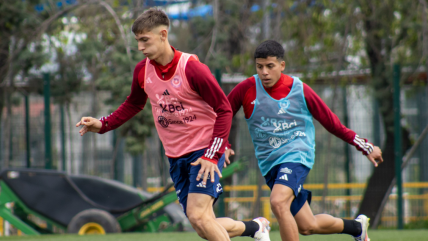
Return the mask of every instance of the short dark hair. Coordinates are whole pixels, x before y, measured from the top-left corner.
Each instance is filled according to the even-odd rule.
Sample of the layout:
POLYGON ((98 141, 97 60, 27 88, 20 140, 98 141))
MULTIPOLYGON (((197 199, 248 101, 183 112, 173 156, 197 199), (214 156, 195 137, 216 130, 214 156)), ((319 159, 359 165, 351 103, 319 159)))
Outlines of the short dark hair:
POLYGON ((132 25, 132 32, 135 34, 139 34, 145 32, 150 31, 159 26, 167 26, 169 29, 170 22, 168 17, 164 11, 158 8, 150 8, 139 15, 132 25))
POLYGON ((254 59, 259 58, 277 57, 278 60, 283 60, 285 51, 281 44, 274 40, 267 40, 263 42, 256 48, 254 55, 254 59))

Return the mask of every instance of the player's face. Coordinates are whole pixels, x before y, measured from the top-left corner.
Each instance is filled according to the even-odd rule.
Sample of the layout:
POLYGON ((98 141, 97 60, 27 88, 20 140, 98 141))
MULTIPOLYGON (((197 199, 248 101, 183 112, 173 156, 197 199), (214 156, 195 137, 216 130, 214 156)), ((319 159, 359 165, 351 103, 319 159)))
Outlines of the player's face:
POLYGON ((270 56, 266 58, 256 58, 256 65, 257 73, 262 82, 263 86, 267 87, 268 88, 272 87, 277 83, 281 76, 282 71, 284 71, 285 67, 285 62, 282 60, 278 60, 277 57, 272 57, 270 56))
POLYGON ((157 59, 163 52, 163 46, 164 48, 163 42, 165 41, 166 31, 165 29, 161 28, 155 28, 153 30, 141 33, 135 35, 135 39, 137 40, 138 44, 138 50, 142 52, 147 57, 151 60, 157 59))

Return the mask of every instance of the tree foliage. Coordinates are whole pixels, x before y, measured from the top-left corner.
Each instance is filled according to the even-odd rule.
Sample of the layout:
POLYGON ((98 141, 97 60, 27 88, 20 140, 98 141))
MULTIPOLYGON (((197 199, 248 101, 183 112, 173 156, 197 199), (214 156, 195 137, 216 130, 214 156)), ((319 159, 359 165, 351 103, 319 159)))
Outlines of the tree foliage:
MULTIPOLYGON (((266 12, 262 7, 264 0, 209 0, 203 1, 191 1, 191 7, 210 3, 217 14, 192 18, 188 21, 171 20, 170 43, 180 50, 197 54, 212 70, 219 69, 227 73, 241 73, 249 76, 255 73, 253 54, 255 47, 266 38, 274 38, 281 42, 286 50, 286 73, 303 72, 305 82, 310 83, 322 77, 326 73, 333 73, 332 84, 336 86, 346 80, 338 74, 340 70, 355 70, 368 68, 372 71, 370 83, 380 107, 380 112, 386 132, 386 142, 374 144, 383 146, 385 159, 392 160, 394 147, 392 97, 392 64, 397 63, 411 68, 410 72, 427 63, 428 47, 424 47, 422 39, 428 30, 423 28, 427 10, 418 11, 423 7, 424 0, 414 1, 399 0, 393 1, 370 0, 334 1, 324 0, 272 1, 266 12), (264 35, 263 20, 266 13, 270 21, 270 36, 264 35)), ((15 87, 16 81, 27 80, 29 91, 41 93, 41 66, 57 66, 49 70, 53 78, 52 93, 57 103, 68 104, 75 94, 83 90, 95 93, 99 90, 110 91, 111 97, 107 101, 114 111, 126 98, 130 92, 134 66, 145 57, 137 51, 130 28, 133 21, 145 7, 142 0, 119 1, 115 0, 91 0, 75 1, 70 5, 57 5, 55 1, 32 0, 0 0, 0 107, 2 109, 10 93, 18 91, 15 87), (43 11, 35 11, 41 3, 44 7, 43 11)), ((393 162, 389 161, 377 168, 371 181, 360 209, 373 218, 378 214, 381 199, 386 193, 385 189, 393 177, 393 162)), ((128 150, 135 155, 143 151, 143 144, 154 124, 148 104, 145 109, 119 129, 120 134, 127 137, 128 150)), ((405 151, 410 143, 407 130, 403 128, 405 151)), ((97 113, 97 105, 92 105, 92 115, 104 115, 108 113, 97 113)))

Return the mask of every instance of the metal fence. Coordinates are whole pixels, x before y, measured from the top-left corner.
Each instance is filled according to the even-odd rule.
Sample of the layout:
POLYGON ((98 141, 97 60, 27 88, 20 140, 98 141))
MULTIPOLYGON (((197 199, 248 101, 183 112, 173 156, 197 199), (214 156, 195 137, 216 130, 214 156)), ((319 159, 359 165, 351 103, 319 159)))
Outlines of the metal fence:
MULTIPOLYGON (((90 102, 94 101, 90 93, 83 92, 74 98, 71 104, 65 107, 65 142, 61 143, 61 116, 60 105, 51 104, 51 119, 53 168, 75 174, 85 174, 120 180, 124 183, 146 189, 160 187, 169 180, 168 170, 169 165, 164 155, 156 131, 152 130, 152 136, 147 139, 144 155, 132 156, 124 151, 124 141, 120 139, 116 163, 112 159, 116 137, 113 131, 103 135, 91 134, 80 137, 74 125, 84 116, 90 114, 90 102)), ((357 210, 365 184, 373 170, 372 164, 356 149, 326 131, 318 122, 314 120, 316 131, 316 162, 306 181, 306 188, 313 191, 314 201, 312 205, 314 213, 326 212, 341 217, 352 217, 357 210), (330 185, 328 189, 324 189, 324 182, 330 185), (341 184, 351 185, 344 188, 341 184)), ((43 96, 29 95, 29 134, 25 126, 25 104, 23 95, 15 94, 11 117, 3 110, 0 132, 0 167, 25 167, 28 154, 32 168, 45 168, 44 113, 43 96), (30 135, 30 153, 27 152, 26 134, 30 135)), ((349 85, 335 89, 329 85, 310 85, 315 91, 349 128, 353 130, 360 136, 368 139, 378 146, 385 140, 379 114, 370 88, 364 85, 349 85)), ((254 189, 259 182, 259 173, 252 143, 242 112, 237 113, 238 129, 235 160, 240 159, 248 164, 248 168, 233 175, 230 187, 225 187, 225 191, 229 192, 225 201, 227 205, 227 215, 233 218, 250 219, 257 199, 254 189)), ((428 217, 428 140, 425 140, 403 172, 404 190, 404 213, 406 222, 428 217)), ((410 129, 412 139, 416 139, 428 123, 428 88, 407 86, 401 92, 402 123, 410 129)), ((381 226, 392 227, 396 225, 395 219, 394 191, 384 210, 381 226)), ((98 113, 105 115, 109 114, 113 108, 104 104, 110 93, 98 92, 96 100, 99 106, 98 113)), ((270 209, 268 199, 269 191, 265 185, 262 189, 260 208, 268 215, 270 209)))

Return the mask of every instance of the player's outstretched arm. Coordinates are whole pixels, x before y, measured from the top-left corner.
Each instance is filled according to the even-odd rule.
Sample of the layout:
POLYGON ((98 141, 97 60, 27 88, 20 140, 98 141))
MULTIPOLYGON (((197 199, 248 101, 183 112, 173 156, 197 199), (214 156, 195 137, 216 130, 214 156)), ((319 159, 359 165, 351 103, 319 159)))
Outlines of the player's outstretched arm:
POLYGON ((80 130, 79 132, 81 136, 82 136, 88 132, 92 132, 97 133, 101 130, 102 124, 103 123, 99 120, 95 118, 91 117, 82 117, 80 121, 76 124, 76 127, 83 126, 80 130))
POLYGON ((379 166, 377 165, 383 162, 382 153, 381 149, 378 146, 374 146, 373 150, 369 155, 368 153, 367 157, 371 163, 372 162, 375 167, 379 166))

